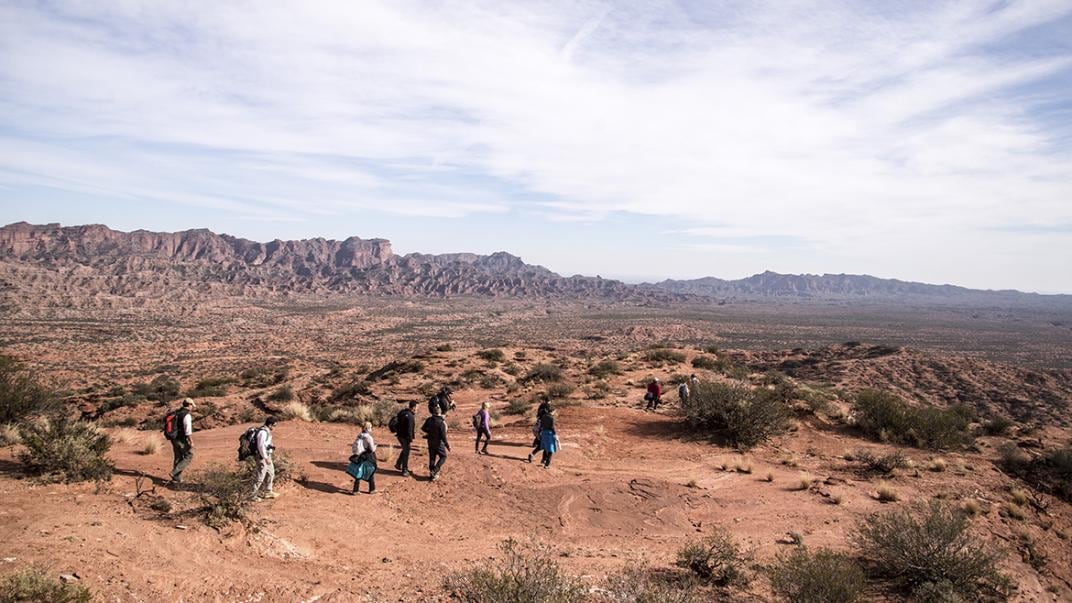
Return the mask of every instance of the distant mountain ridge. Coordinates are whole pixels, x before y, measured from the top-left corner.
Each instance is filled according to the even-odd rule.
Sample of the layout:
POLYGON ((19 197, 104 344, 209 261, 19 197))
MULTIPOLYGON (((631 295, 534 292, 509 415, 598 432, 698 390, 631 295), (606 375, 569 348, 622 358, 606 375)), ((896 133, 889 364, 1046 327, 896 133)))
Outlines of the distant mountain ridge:
POLYGON ((722 298, 845 299, 862 299, 885 300, 906 299, 940 301, 951 303, 999 303, 1054 302, 1072 305, 1072 295, 1046 295, 1009 290, 977 290, 948 284, 940 285, 881 278, 868 275, 830 274, 783 274, 767 271, 743 279, 727 280, 711 277, 688 280, 666 280, 645 286, 674 293, 722 298))

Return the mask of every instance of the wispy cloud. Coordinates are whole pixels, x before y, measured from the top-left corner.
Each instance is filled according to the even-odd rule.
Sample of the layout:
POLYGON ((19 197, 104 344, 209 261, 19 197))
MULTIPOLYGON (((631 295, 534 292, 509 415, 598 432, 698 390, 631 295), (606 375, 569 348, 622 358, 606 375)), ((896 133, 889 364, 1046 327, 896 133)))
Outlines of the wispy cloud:
MULTIPOLYGON (((964 261, 1032 254, 1068 258, 1068 247, 1032 248, 1003 224, 1072 222, 1072 148, 1042 113, 1047 89, 1072 74, 1069 46, 1025 49, 1015 41, 1045 28, 1069 28, 1072 5, 1062 0, 954 3, 783 2, 775 3, 486 3, 344 2, 195 4, 164 2, 41 4, 9 3, 0 8, 0 184, 36 185, 162 200, 280 220, 361 210, 442 217, 500 214, 538 198, 546 220, 596 222, 622 212, 690 224, 694 235, 717 237, 792 237, 809 240, 827 262, 843 259, 901 275, 922 263, 941 280, 973 279, 964 261)), ((711 241, 707 251, 730 253, 754 246, 711 241)))

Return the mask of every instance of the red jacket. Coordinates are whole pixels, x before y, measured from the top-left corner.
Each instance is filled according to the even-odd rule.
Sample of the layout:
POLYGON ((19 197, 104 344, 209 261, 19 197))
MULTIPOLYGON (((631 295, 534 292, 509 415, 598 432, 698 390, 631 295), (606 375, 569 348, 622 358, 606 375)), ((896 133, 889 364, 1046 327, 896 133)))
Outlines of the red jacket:
POLYGON ((661 397, 662 390, 659 382, 653 381, 647 386, 647 391, 657 398, 661 397))

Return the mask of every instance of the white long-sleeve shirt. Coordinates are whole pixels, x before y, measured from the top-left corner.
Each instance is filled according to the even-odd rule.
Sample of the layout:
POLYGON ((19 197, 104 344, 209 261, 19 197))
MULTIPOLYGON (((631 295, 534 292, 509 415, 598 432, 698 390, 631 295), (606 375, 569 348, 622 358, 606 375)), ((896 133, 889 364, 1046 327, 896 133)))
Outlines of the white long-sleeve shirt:
POLYGON ((193 434, 192 421, 192 413, 186 412, 183 418, 183 434, 187 437, 193 434))
POLYGON ((265 427, 263 427, 257 431, 256 440, 256 446, 260 458, 265 460, 270 459, 270 447, 272 444, 272 439, 271 430, 265 427))
POLYGON ((362 431, 356 438, 352 445, 352 455, 360 455, 367 451, 375 452, 376 448, 376 445, 372 436, 371 433, 362 431))

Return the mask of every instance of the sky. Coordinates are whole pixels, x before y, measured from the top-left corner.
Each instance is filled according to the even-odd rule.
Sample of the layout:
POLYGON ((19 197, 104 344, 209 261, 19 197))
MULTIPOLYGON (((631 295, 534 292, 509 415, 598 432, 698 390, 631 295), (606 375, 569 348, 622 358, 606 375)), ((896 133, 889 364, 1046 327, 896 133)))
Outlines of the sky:
POLYGON ((0 4, 0 222, 102 223, 121 230, 206 228, 256 240, 359 237, 390 239, 396 252, 508 251, 558 272, 640 280, 710 276, 738 278, 766 270, 788 273, 854 273, 982 288, 1072 292, 1072 1, 860 2, 746 1, 650 2, 351 2, 5 1, 0 4))

